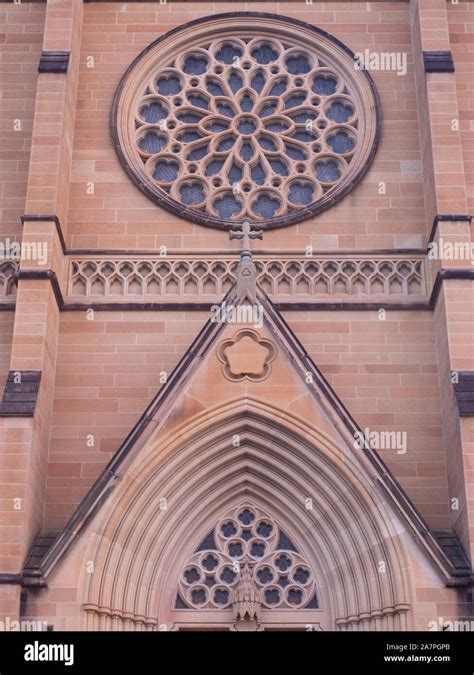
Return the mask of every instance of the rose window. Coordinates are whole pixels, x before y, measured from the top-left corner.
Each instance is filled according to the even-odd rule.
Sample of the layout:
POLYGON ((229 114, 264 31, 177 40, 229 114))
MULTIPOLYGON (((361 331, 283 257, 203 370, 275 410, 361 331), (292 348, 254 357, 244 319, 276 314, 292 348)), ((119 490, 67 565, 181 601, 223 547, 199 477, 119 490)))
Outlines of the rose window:
POLYGON ((136 184, 161 205, 183 217, 208 225, 229 227, 232 222, 247 220, 269 227, 291 224, 323 210, 342 197, 362 177, 374 155, 378 139, 379 117, 376 93, 369 75, 356 69, 350 52, 330 36, 304 23, 270 15, 256 17, 249 13, 242 13, 229 22, 224 15, 190 23, 155 42, 138 57, 121 83, 114 100, 113 127, 119 155, 136 184))
POLYGON ((267 609, 318 609, 314 574, 305 558, 272 518, 251 506, 243 505, 225 515, 188 560, 180 574, 176 607, 180 609, 228 609, 232 603, 233 593, 239 583, 244 565, 250 565, 253 582, 262 599, 262 606, 267 609))

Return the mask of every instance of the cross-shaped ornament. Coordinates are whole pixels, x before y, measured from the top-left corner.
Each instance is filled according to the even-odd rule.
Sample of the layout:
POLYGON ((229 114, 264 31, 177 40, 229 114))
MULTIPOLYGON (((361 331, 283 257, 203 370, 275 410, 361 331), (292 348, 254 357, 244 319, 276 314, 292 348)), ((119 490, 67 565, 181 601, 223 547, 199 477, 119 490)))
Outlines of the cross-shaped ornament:
POLYGON ((262 239, 263 235, 263 230, 260 228, 256 228, 246 221, 241 224, 231 225, 230 235, 230 239, 242 239, 242 245, 241 254, 250 253, 250 239, 262 239))
POLYGON ((231 225, 230 234, 231 239, 237 238, 242 240, 242 246, 240 256, 240 261, 236 271, 237 285, 237 298, 240 302, 246 298, 253 302, 256 295, 256 283, 257 273, 250 249, 250 239, 262 239, 263 233, 263 229, 253 227, 247 220, 241 224, 235 224, 231 225))

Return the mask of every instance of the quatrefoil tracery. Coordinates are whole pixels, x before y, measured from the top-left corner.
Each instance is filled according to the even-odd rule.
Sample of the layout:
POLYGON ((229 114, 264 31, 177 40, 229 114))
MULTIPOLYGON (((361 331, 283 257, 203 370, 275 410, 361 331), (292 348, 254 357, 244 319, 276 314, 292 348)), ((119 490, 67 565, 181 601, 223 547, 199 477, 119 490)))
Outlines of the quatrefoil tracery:
POLYGON ((307 51, 288 47, 275 40, 243 40, 235 38, 231 41, 214 41, 208 48, 190 51, 174 61, 175 67, 166 68, 150 81, 137 112, 137 146, 148 170, 155 181, 177 201, 223 219, 250 218, 256 221, 286 214, 316 201, 344 175, 357 146, 357 115, 353 101, 342 78, 307 51))
POLYGON ((269 609, 297 609, 318 607, 314 574, 309 564, 271 517, 250 505, 244 505, 230 511, 219 521, 211 534, 187 561, 182 571, 178 585, 180 602, 190 609, 226 609, 231 606, 234 592, 239 583, 243 566, 250 565, 252 581, 260 595, 263 607, 269 609))
POLYGON ((290 224, 328 207, 352 187, 366 170, 376 150, 378 126, 376 94, 369 76, 356 70, 348 53, 328 35, 301 22, 265 15, 256 22, 247 12, 234 28, 217 17, 201 20, 191 35, 184 25, 182 39, 175 35, 140 55, 132 71, 137 73, 127 97, 127 79, 122 82, 114 103, 114 128, 118 136, 119 156, 125 160, 127 169, 141 189, 165 207, 185 217, 207 225, 229 227, 230 223, 247 219, 271 227, 290 224), (211 32, 206 24, 216 22, 216 30, 211 32), (239 24, 248 22, 248 30, 239 24))

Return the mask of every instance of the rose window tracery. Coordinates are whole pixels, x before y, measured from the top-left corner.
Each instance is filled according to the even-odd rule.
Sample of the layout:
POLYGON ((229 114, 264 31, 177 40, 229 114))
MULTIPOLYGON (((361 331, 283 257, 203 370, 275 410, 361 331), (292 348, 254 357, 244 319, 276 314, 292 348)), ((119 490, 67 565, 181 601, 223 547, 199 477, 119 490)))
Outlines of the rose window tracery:
POLYGON ((185 564, 178 583, 177 608, 200 609, 229 609, 246 570, 264 609, 318 609, 314 574, 305 558, 272 518, 250 505, 244 505, 227 513, 218 523, 185 564))
POLYGON ((369 75, 356 70, 348 50, 330 36, 306 24, 268 15, 256 18, 249 13, 236 13, 234 26, 220 16, 187 24, 182 30, 161 38, 137 58, 122 82, 114 100, 113 127, 119 155, 134 180, 146 193, 168 209, 204 224, 230 227, 229 223, 246 219, 272 227, 296 222, 331 205, 358 181, 375 154, 379 122, 376 93, 369 75))

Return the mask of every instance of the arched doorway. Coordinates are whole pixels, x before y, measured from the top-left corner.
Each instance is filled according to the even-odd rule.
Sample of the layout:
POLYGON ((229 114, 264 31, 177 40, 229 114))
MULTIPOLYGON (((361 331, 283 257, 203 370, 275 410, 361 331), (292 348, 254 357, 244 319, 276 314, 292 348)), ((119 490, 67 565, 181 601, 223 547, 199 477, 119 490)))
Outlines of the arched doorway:
MULTIPOLYGON (((95 550, 86 553, 95 560, 96 573, 87 579, 85 612, 87 629, 134 630, 239 629, 234 616, 241 589, 240 601, 261 603, 254 629, 276 629, 280 626, 333 630, 405 630, 410 622, 411 577, 405 556, 404 528, 361 462, 322 431, 310 428, 305 420, 259 400, 246 397, 215 406, 212 412, 198 413, 145 452, 139 462, 132 464, 114 495, 114 501, 101 513, 95 550), (183 592, 183 575, 188 566, 199 561, 198 580, 205 582, 201 552, 214 552, 221 567, 232 562, 224 535, 214 548, 202 544, 226 519, 234 521, 240 541, 244 540, 245 523, 236 524, 238 511, 245 504, 258 522, 265 518, 290 543, 286 546, 263 547, 264 556, 287 552, 294 570, 298 564, 310 570, 316 594, 315 605, 270 607, 264 598, 265 584, 257 583, 258 556, 252 556, 244 544, 236 584, 227 585, 226 609, 218 609, 204 589, 204 606, 189 604, 189 595, 183 592), (180 588, 182 605, 176 606, 180 588)), ((257 531, 251 529, 249 541, 257 539, 257 531)))

